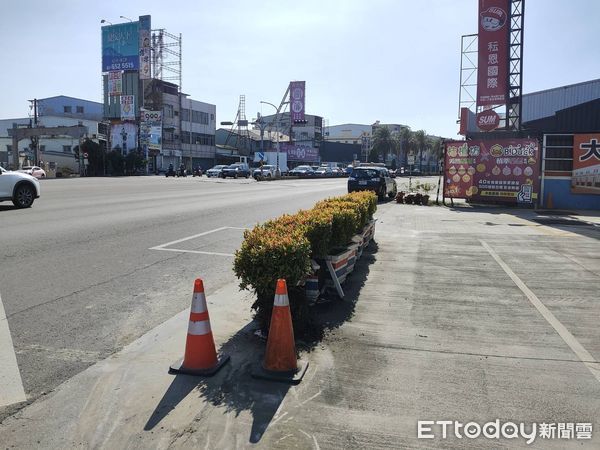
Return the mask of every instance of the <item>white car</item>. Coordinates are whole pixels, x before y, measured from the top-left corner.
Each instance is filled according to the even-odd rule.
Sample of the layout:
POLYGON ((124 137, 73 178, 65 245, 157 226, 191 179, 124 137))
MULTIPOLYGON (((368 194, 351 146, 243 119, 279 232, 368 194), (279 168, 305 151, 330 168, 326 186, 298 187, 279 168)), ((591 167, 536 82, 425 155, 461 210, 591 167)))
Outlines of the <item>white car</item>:
POLYGON ((207 177, 220 177, 224 168, 229 167, 226 165, 217 165, 206 171, 206 173, 207 177))
POLYGON ((15 171, 8 171, 0 166, 0 201, 4 201, 11 200, 17 208, 27 208, 31 206, 36 198, 40 198, 40 184, 38 180, 29 174, 15 171))
POLYGON ((276 176, 276 167, 273 165, 262 165, 264 166, 258 168, 253 171, 253 177, 256 178, 260 177, 267 178, 272 178, 276 176))
POLYGON ((37 166, 23 166, 21 170, 17 171, 20 172, 25 173, 31 175, 36 178, 43 178, 47 177, 45 171, 41 168, 37 166))

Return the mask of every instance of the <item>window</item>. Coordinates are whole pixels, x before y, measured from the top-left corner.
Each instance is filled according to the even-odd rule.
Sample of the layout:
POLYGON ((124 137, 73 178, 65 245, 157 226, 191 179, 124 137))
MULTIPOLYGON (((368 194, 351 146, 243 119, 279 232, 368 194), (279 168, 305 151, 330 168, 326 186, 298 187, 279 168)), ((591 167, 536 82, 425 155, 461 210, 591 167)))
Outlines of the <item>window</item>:
POLYGON ((209 124, 209 117, 208 113, 200 111, 192 111, 192 122, 207 125, 209 124))
POLYGON ((215 120, 214 114, 210 114, 210 118, 211 122, 215 120))
POLYGON ((40 152, 45 152, 46 150, 45 145, 39 145, 39 148, 40 152))
POLYGON ((76 112, 79 114, 83 114, 84 112, 84 107, 82 106, 76 106, 76 112))
POLYGON ((174 114, 173 105, 166 104, 165 106, 164 104, 164 113, 165 117, 169 118, 173 118, 174 114))
POLYGON ((544 169, 546 171, 550 171, 571 172, 573 165, 573 135, 546 135, 544 169))
POLYGON ((6 145, 6 148, 8 153, 12 152, 12 145, 6 145))
POLYGON ((63 106, 63 112, 66 113, 71 113, 72 111, 72 107, 70 106, 63 106))
POLYGON ((66 153, 71 153, 72 149, 73 148, 69 145, 63 145, 63 152, 66 153))

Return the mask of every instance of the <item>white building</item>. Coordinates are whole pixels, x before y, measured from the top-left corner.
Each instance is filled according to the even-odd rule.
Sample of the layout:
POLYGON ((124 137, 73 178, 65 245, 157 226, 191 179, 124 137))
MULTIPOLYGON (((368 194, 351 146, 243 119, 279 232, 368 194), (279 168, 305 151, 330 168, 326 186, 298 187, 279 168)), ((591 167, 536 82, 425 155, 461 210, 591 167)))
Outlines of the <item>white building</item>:
MULTIPOLYGON (((99 124, 101 129, 102 104, 86 100, 65 96, 58 96, 36 100, 37 118, 37 127, 64 127, 81 125, 88 128, 88 138, 98 143, 102 139, 107 139, 104 135, 98 132, 99 124)), ((18 145, 20 166, 36 164, 42 165, 50 176, 58 169, 65 168, 76 173, 80 171, 79 163, 74 154, 73 149, 80 144, 79 140, 65 136, 42 135, 38 141, 39 162, 35 160, 36 154, 30 139, 20 140, 18 145)), ((31 117, 0 120, 0 164, 6 167, 11 167, 13 163, 12 147, 13 143, 12 138, 8 136, 8 129, 14 128, 15 124, 19 128, 34 126, 34 112, 32 109, 31 117)))

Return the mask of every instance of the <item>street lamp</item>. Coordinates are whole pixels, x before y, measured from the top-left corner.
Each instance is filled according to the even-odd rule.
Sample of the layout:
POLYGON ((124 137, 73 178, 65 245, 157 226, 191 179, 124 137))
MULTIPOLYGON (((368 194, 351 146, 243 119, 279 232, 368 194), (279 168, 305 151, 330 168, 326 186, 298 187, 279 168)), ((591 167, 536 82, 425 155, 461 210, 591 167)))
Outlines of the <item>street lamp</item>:
POLYGON ((264 101, 260 101, 260 103, 267 104, 275 108, 276 112, 275 122, 276 134, 276 153, 277 157, 276 162, 277 160, 276 171, 276 177, 280 177, 281 175, 279 160, 279 117, 281 106, 286 103, 283 103, 278 107, 273 104, 269 102, 264 101))
POLYGON ((133 20, 125 16, 121 16, 123 15, 119 16, 121 19, 125 19, 131 21, 129 22, 133 22, 133 20))
POLYGON ((113 25, 112 23, 104 19, 101 19, 101 24, 108 23, 109 25, 113 25))

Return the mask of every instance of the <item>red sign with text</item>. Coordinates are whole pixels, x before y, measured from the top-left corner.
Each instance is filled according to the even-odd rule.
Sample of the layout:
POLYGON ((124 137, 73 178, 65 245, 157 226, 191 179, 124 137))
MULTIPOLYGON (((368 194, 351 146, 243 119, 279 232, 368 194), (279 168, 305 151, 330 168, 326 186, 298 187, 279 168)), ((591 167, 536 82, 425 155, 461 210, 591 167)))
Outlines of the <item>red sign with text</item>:
POLYGON ((509 66, 508 62, 509 46, 509 31, 510 25, 508 16, 510 0, 479 0, 478 56, 478 68, 477 97, 476 102, 477 106, 497 105, 506 104, 508 97, 508 82, 509 66))

